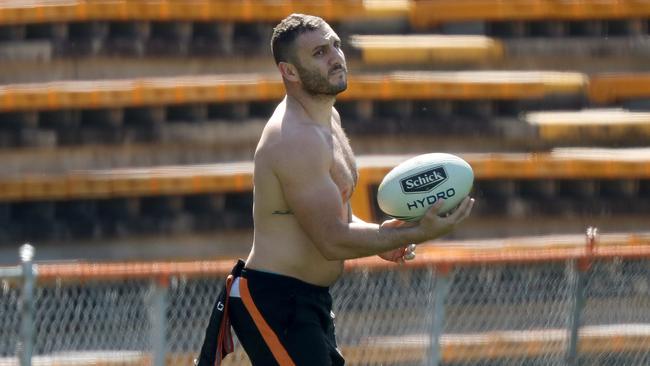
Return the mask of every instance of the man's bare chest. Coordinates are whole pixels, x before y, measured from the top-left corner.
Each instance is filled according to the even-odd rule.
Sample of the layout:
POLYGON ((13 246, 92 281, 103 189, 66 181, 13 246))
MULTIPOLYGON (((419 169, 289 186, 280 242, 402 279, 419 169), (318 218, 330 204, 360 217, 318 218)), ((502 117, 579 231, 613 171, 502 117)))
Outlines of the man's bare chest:
POLYGON ((333 127, 333 162, 330 171, 333 180, 341 192, 342 198, 347 201, 352 194, 356 185, 358 178, 357 168, 353 152, 347 139, 342 130, 333 127))

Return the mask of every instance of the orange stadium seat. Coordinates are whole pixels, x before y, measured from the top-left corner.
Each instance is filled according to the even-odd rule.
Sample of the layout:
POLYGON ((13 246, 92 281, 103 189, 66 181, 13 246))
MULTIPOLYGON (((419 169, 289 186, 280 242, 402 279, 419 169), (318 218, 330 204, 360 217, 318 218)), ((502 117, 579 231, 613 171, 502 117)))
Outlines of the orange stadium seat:
POLYGON ((190 20, 204 21, 213 20, 249 22, 254 21, 277 21, 292 13, 319 14, 328 20, 334 21, 344 19, 405 16, 409 10, 405 2, 391 2, 352 0, 336 1, 332 0, 316 1, 291 1, 287 0, 275 1, 255 0, 239 1, 217 0, 198 0, 188 1, 174 0, 152 1, 128 0, 46 0, 38 1, 12 0, 0 4, 0 24, 23 24, 28 23, 109 20, 149 20, 153 21, 190 20))
POLYGON ((596 140, 612 140, 626 138, 633 140, 647 138, 650 134, 650 113, 644 112, 632 112, 621 109, 589 109, 580 111, 548 111, 527 113, 524 118, 530 125, 538 127, 538 136, 545 140, 552 141, 585 139, 596 140))
MULTIPOLYGON (((17 178, 6 178, 0 181, 0 201, 21 201, 143 196, 175 194, 246 192, 252 190, 252 162, 148 168, 136 168, 74 172, 61 175, 44 176, 40 175, 17 178)), ((587 179, 592 178, 645 179, 650 178, 650 152, 640 148, 633 153, 622 151, 618 154, 607 151, 580 150, 566 153, 558 152, 547 154, 468 154, 464 156, 473 168, 477 179, 587 179)), ((361 216, 368 218, 370 205, 368 191, 372 185, 377 185, 389 170, 409 156, 396 155, 392 156, 365 156, 359 157, 360 183, 352 202, 364 212, 361 216)))
MULTIPOLYGON (((247 74, 243 75, 212 75, 124 80, 68 81, 37 84, 25 84, 7 85, 0 87, 0 111, 51 110, 71 108, 98 108, 205 102, 225 102, 279 100, 285 93, 278 75, 265 75, 247 74)), ((340 96, 339 100, 386 99, 521 99, 540 98, 555 94, 581 94, 586 84, 586 76, 577 72, 507 71, 484 72, 480 71, 460 72, 398 72, 382 74, 364 74, 350 77, 348 90, 340 96)))
POLYGON ((589 96, 591 100, 597 103, 609 103, 618 102, 631 99, 650 99, 650 73, 609 73, 607 74, 595 75, 590 78, 588 90, 589 96))
POLYGON ((10 24, 99 20, 216 20, 239 21, 273 21, 278 20, 293 12, 320 14, 328 20, 335 20, 374 17, 401 17, 409 15, 412 22, 420 26, 448 21, 479 20, 550 19, 612 19, 644 17, 650 14, 650 6, 646 1, 632 0, 580 1, 524 0, 505 1, 463 0, 452 1, 438 0, 370 1, 354 0, 336 1, 330 0, 314 2, 306 1, 274 1, 254 0, 235 2, 224 0, 197 0, 190 2, 175 0, 158 1, 154 2, 131 0, 110 1, 106 0, 89 1, 85 0, 67 1, 62 0, 40 1, 13 0, 0 5, 0 24, 10 24))
MULTIPOLYGON (((470 154, 463 156, 472 166, 477 180, 500 180, 521 179, 525 180, 574 179, 591 179, 595 178, 612 179, 645 179, 650 177, 650 168, 644 160, 650 158, 650 151, 646 149, 628 150, 568 149, 550 153, 526 154, 505 153, 501 154, 470 154)), ((379 185, 385 175, 395 166, 407 158, 403 156, 378 156, 367 157, 360 161, 360 171, 359 184, 351 200, 356 216, 368 220, 373 219, 371 187, 379 185)))
POLYGON ((597 19, 618 19, 647 17, 650 13, 650 5, 647 1, 631 0, 607 0, 603 1, 595 0, 573 1, 539 0, 513 0, 509 1, 489 0, 457 0, 453 1, 437 0, 419 0, 411 2, 410 15, 411 22, 416 26, 423 27, 451 21, 491 20, 540 20, 553 19, 574 20, 597 19))
POLYGON ((365 64, 425 64, 431 62, 439 62, 456 63, 460 62, 483 63, 501 59, 504 55, 504 49, 501 41, 482 36, 417 35, 358 35, 351 38, 352 45, 362 51, 362 58, 365 64))
POLYGON ((578 111, 549 111, 528 113, 523 117, 528 123, 538 128, 538 134, 542 139, 551 140, 605 139, 610 140, 618 138, 645 138, 650 135, 650 113, 644 112, 632 112, 621 109, 594 109, 578 111))

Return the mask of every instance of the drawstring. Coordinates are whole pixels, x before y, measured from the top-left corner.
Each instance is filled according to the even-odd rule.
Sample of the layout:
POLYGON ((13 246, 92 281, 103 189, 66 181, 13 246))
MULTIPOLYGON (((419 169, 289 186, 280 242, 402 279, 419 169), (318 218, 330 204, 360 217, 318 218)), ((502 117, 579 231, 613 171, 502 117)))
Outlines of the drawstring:
POLYGON ((231 329, 231 325, 228 310, 231 288, 234 281, 234 275, 229 275, 226 280, 226 294, 222 320, 218 334, 217 345, 217 352, 215 360, 215 366, 220 366, 226 355, 234 351, 234 344, 231 329))

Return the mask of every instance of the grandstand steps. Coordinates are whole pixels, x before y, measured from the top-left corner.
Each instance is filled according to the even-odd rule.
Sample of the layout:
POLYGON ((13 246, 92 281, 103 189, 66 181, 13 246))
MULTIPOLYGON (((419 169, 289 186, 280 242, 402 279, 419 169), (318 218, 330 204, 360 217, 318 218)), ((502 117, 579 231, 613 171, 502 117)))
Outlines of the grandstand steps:
MULTIPOLYGON (((52 112, 7 113, 2 115, 3 126, 0 130, 0 155, 6 163, 0 169, 7 174, 32 171, 53 172, 71 169, 89 169, 95 160, 98 168, 121 167, 149 162, 154 165, 219 162, 227 159, 250 160, 264 123, 263 114, 269 113, 275 102, 259 104, 191 105, 168 107, 86 110, 68 110, 52 112), (230 116, 234 119, 203 119, 213 113, 230 116), (110 158, 98 152, 109 154, 110 158)), ((507 103, 477 100, 468 102, 448 101, 416 102, 350 102, 337 104, 354 150, 360 155, 391 151, 395 153, 430 152, 432 147, 448 151, 482 152, 517 151, 544 151, 561 146, 590 146, 595 143, 605 147, 647 146, 649 123, 647 113, 615 109, 605 109, 574 111, 551 111, 522 113, 518 118, 508 117, 510 108, 518 108, 507 103)), ((532 110, 539 107, 534 104, 564 105, 550 101, 530 103, 532 110)))
POLYGON ((592 36, 575 37, 577 36, 499 38, 480 35, 411 34, 403 35, 365 35, 351 35, 350 44, 359 51, 364 68, 419 66, 426 69, 433 66, 437 68, 510 69, 531 69, 546 70, 550 69, 600 72, 608 70, 645 70, 650 53, 650 39, 647 35, 635 37, 617 36, 612 37, 592 36))
MULTIPOLYGON (((238 129, 232 140, 218 132, 224 130, 223 126, 209 127, 180 124, 169 129, 163 128, 161 136, 167 136, 166 142, 130 142, 115 138, 113 145, 108 145, 109 137, 104 130, 97 130, 97 136, 91 136, 92 130, 84 134, 89 144, 72 146, 68 145, 50 144, 43 147, 30 147, 25 143, 19 148, 8 148, 17 141, 14 137, 0 143, 5 148, 0 151, 0 159, 3 163, 0 167, 0 174, 7 176, 19 176, 27 174, 53 174, 81 170, 191 164, 209 164, 230 161, 245 161, 252 160, 257 142, 255 138, 261 130, 252 125, 250 135, 238 129), (176 128, 178 133, 172 133, 176 128)), ((430 153, 433 148, 443 151, 454 152, 498 152, 535 150, 539 151, 550 147, 538 139, 532 139, 530 134, 513 136, 515 130, 522 126, 518 121, 514 127, 499 135, 489 136, 453 134, 426 136, 409 133, 374 135, 349 134, 353 150, 357 155, 372 154, 379 154, 389 151, 398 154, 430 153)), ((30 146, 39 146, 35 142, 30 146)), ((0 138, 8 136, 0 134, 0 138)), ((55 142, 60 142, 57 136, 55 142)))
MULTIPOLYGON (((142 236, 171 236, 234 230, 250 230, 252 226, 252 163, 248 161, 237 163, 151 167, 149 162, 142 167, 47 174, 28 174, 0 179, 0 235, 2 244, 21 240, 88 243, 142 236)), ((607 231, 639 231, 647 227, 650 203, 650 174, 647 149, 618 150, 568 149, 545 154, 461 154, 474 168, 476 179, 472 195, 478 199, 473 215, 463 225, 463 230, 451 234, 452 238, 471 238, 566 232, 573 232, 595 224, 607 231)), ((359 156, 360 181, 352 201, 356 216, 377 222, 385 217, 376 206, 375 194, 376 187, 388 170, 409 156, 378 156, 359 156)))
MULTIPOLYGON (((200 143, 195 141, 190 143, 181 143, 177 142, 148 144, 144 143, 133 143, 117 146, 95 144, 75 147, 59 146, 55 148, 32 148, 10 149, 0 152, 0 159, 3 163, 0 169, 0 173, 6 177, 30 174, 55 174, 77 170, 108 169, 131 167, 152 167, 164 165, 203 164, 231 161, 252 160, 256 142, 251 140, 250 144, 240 141, 235 145, 228 143, 217 144, 211 143, 200 143)), ((106 136, 102 134, 104 143, 106 136)))
MULTIPOLYGON (((257 73, 253 74, 225 74, 155 78, 142 78, 111 80, 90 80, 6 85, 0 89, 0 110, 4 112, 47 110, 135 107, 200 103, 276 102, 284 96, 283 84, 277 74, 257 73)), ((561 96, 568 97, 582 95, 590 78, 579 72, 527 71, 469 71, 447 72, 423 71, 400 71, 402 72, 367 73, 349 76, 349 88, 338 97, 338 101, 367 100, 395 101, 406 100, 471 100, 482 99, 503 101, 540 99, 561 96)))
MULTIPOLYGON (((253 233, 250 222, 245 224, 247 219, 238 213, 230 216, 231 223, 223 223, 224 216, 229 214, 217 210, 211 214, 191 212, 173 217, 160 218, 144 217, 139 213, 121 216, 109 222, 102 222, 95 216, 65 220, 50 220, 35 216, 25 217, 33 223, 24 224, 13 221, 0 220, 5 227, 0 234, 0 256, 4 262, 0 264, 15 264, 16 246, 26 241, 39 246, 39 260, 67 260, 73 252, 75 258, 100 261, 167 260, 227 257, 246 257, 250 249, 253 233), (22 231, 26 232, 17 237, 22 231)), ((591 226, 596 226, 604 232, 636 232, 647 230, 648 213, 637 214, 625 213, 610 217, 605 215, 580 212, 560 215, 536 214, 535 218, 504 215, 485 216, 477 211, 472 217, 465 221, 460 229, 446 236, 444 240, 464 240, 474 243, 478 240, 531 235, 570 234, 582 231, 591 226)), ((489 204, 478 198, 477 208, 489 204)), ((41 210, 48 205, 31 206, 41 210)), ((0 205, 0 211, 6 211, 6 205, 0 205)), ((136 210, 138 200, 131 200, 136 210)), ((68 214, 59 210, 61 215, 68 214)))
POLYGON ((618 141, 623 144, 638 143, 647 143, 650 137, 650 113, 644 112, 634 112, 622 109, 592 109, 577 111, 557 111, 535 112, 526 114, 523 119, 530 124, 537 127, 539 137, 548 141, 578 144, 582 141, 588 140, 593 143, 618 141))
MULTIPOLYGON (((24 41, 20 42, 0 42, 0 64, 6 72, 0 73, 0 84, 93 79, 120 79, 132 77, 155 77, 225 73, 254 73, 275 71, 275 64, 265 51, 258 55, 233 56, 192 54, 191 49, 186 56, 175 54, 160 54, 146 55, 144 47, 128 46, 123 42, 110 46, 112 54, 77 57, 58 55, 49 43, 42 41, 24 41), (47 62, 47 67, 43 68, 43 62, 47 62), (129 49, 137 50, 132 53, 129 49)), ((461 70, 469 68, 477 70, 572 70, 583 72, 645 71, 650 53, 650 43, 647 38, 593 39, 572 38, 566 39, 530 38, 503 40, 504 56, 498 59, 473 56, 469 50, 461 49, 454 52, 417 55, 411 52, 408 59, 400 51, 392 52, 390 59, 376 64, 362 59, 362 55, 354 55, 358 50, 349 50, 347 54, 350 75, 357 75, 364 72, 378 72, 398 67, 403 70, 461 70)))
MULTIPOLYGON (((557 39, 539 38, 508 39, 502 41, 507 58, 515 61, 519 58, 540 58, 544 59, 562 56, 557 62, 570 62, 575 58, 589 58, 602 64, 602 60, 614 59, 623 55, 627 58, 638 62, 647 61, 650 56, 650 36, 642 37, 566 37, 557 39)), ((589 65, 582 65, 583 67, 571 68, 577 70, 594 67, 589 65)), ((624 67, 616 63, 616 70, 623 71, 624 67)), ((540 61, 539 66, 535 65, 530 66, 543 68, 544 63, 540 61)))
MULTIPOLYGON (((74 253, 76 260, 85 261, 141 261, 164 260, 194 260, 202 258, 209 258, 213 259, 246 258, 253 240, 253 230, 240 230, 232 229, 207 232, 189 232, 177 234, 131 235, 124 233, 121 237, 90 240, 76 240, 42 241, 34 242, 38 247, 38 259, 45 261, 69 261, 70 253, 74 253)), ((15 246, 0 245, 0 266, 16 263, 16 253, 15 246)))
POLYGON ((204 57, 189 56, 185 57, 172 56, 160 57, 125 57, 116 55, 112 57, 99 55, 94 57, 66 58, 53 58, 47 62, 47 67, 43 67, 42 61, 26 60, 1 60, 0 64, 6 72, 0 73, 0 82, 4 84, 17 83, 47 82, 65 80, 90 80, 156 77, 229 73, 245 73, 276 72, 275 64, 269 56, 259 57, 222 57, 218 56, 204 57))

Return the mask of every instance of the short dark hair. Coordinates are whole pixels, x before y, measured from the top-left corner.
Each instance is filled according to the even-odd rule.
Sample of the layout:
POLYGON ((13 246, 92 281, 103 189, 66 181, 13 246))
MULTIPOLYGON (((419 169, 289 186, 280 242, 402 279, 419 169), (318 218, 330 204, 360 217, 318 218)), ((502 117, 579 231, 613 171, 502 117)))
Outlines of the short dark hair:
POLYGON ((298 36, 308 31, 316 30, 326 23, 322 18, 316 16, 301 14, 291 14, 280 22, 273 30, 271 41, 271 50, 276 63, 287 62, 291 57, 293 43, 298 36))

